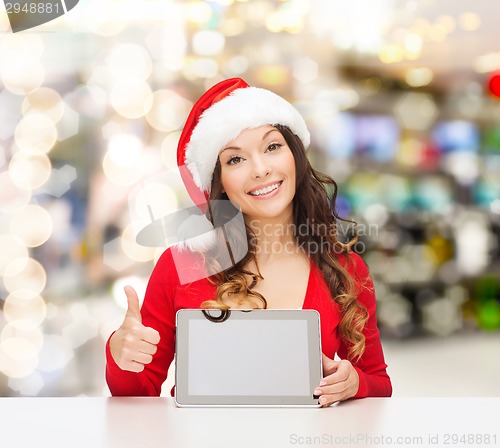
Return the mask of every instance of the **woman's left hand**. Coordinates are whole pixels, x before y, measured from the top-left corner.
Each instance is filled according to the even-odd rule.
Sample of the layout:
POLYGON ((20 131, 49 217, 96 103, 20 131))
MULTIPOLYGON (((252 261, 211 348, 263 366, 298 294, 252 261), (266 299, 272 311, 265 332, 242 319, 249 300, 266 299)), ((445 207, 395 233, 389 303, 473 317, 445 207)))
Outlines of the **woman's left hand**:
POLYGON ((322 407, 327 407, 336 402, 346 400, 352 397, 358 392, 359 384, 359 377, 357 372, 348 360, 335 361, 322 354, 322 361, 324 377, 320 383, 319 387, 315 389, 314 394, 320 396, 319 401, 322 407))

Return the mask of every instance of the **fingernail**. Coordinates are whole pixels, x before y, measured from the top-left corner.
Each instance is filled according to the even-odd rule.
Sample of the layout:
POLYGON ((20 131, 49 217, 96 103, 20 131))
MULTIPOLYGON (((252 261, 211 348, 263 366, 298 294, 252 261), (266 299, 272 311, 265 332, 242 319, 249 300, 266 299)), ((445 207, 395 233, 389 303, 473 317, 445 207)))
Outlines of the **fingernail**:
POLYGON ((328 383, 326 381, 322 380, 319 385, 322 386, 324 386, 328 383))
POLYGON ((314 391, 314 395, 319 396, 323 393, 322 392, 320 389, 315 389, 314 391))
POLYGON ((320 397, 319 400, 320 403, 322 404, 326 403, 327 399, 326 397, 320 397))

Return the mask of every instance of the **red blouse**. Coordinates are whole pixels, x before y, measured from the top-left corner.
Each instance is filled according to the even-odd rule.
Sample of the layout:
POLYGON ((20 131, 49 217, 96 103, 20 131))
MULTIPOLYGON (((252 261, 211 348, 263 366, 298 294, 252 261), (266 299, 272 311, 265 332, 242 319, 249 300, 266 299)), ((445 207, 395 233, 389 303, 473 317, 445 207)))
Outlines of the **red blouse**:
MULTIPOLYGON (((112 358, 109 347, 109 339, 106 345, 106 381, 113 396, 159 396, 175 351, 175 318, 177 310, 185 308, 200 308, 201 303, 215 298, 216 286, 202 276, 203 264, 199 256, 189 252, 181 253, 173 248, 169 248, 160 257, 150 277, 141 311, 143 325, 157 329, 161 338, 152 362, 145 366, 144 371, 137 373, 121 370, 112 358), (202 279, 181 285, 177 270, 183 275, 187 269, 202 279)), ((369 318, 363 331, 365 338, 365 352, 359 361, 353 364, 359 376, 359 389, 354 398, 360 398, 370 396, 391 396, 392 392, 391 382, 387 372, 376 317, 376 302, 373 284, 366 265, 357 254, 351 252, 346 268, 355 278, 360 290, 358 299, 368 310, 369 318)), ((320 315, 322 347, 323 353, 333 360, 335 353, 342 359, 347 358, 347 347, 341 340, 337 331, 340 317, 339 306, 333 301, 322 272, 311 259, 310 271, 303 309, 316 309, 320 315)), ((338 256, 344 261, 345 256, 338 256)))

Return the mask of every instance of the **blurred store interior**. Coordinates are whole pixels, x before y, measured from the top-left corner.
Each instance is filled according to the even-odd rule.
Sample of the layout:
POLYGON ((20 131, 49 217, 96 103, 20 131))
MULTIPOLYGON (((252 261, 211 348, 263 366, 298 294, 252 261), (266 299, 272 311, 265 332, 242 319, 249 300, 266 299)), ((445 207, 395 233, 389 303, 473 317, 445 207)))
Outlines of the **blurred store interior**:
POLYGON ((358 222, 359 242, 356 247, 370 268, 376 286, 379 323, 396 396, 500 396, 500 51, 496 5, 490 0, 329 0, 251 1, 87 0, 59 19, 25 32, 12 33, 2 5, 0 16, 0 396, 109 396, 104 379, 104 343, 123 318, 126 300, 121 288, 128 283, 143 292, 152 266, 165 247, 143 247, 136 242, 137 224, 147 208, 154 216, 177 209, 187 199, 173 181, 163 182, 176 169, 175 152, 180 132, 192 104, 204 90, 223 78, 241 76, 253 85, 272 89, 292 102, 305 117, 312 135, 309 157, 314 167, 332 176, 339 183, 338 212, 358 222))

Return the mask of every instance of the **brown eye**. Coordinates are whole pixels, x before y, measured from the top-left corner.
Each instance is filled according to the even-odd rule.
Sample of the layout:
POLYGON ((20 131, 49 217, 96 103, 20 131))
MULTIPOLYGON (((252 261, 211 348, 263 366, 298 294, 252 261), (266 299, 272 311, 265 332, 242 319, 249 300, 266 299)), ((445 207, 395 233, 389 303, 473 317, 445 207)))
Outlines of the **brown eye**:
POLYGON ((271 152, 276 150, 283 146, 281 143, 273 143, 268 146, 268 151, 272 151, 271 152))
POLYGON ((238 156, 232 156, 226 163, 229 165, 235 165, 240 163, 243 159, 242 157, 238 156))

